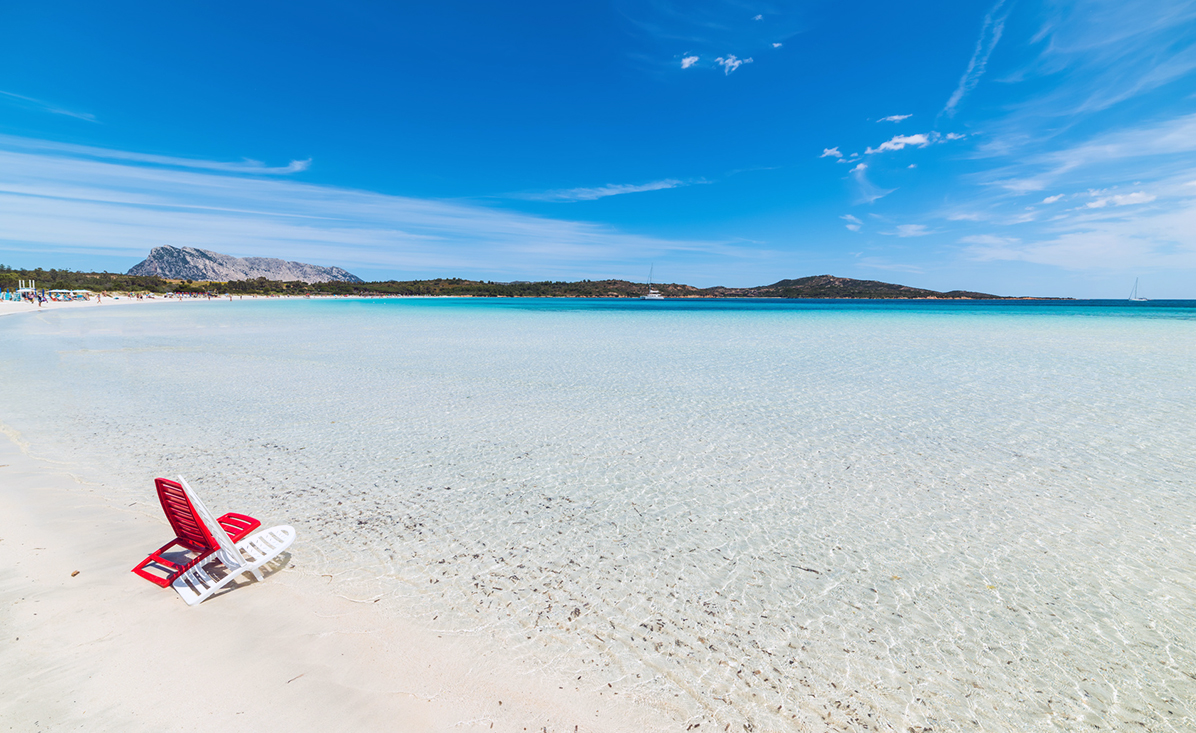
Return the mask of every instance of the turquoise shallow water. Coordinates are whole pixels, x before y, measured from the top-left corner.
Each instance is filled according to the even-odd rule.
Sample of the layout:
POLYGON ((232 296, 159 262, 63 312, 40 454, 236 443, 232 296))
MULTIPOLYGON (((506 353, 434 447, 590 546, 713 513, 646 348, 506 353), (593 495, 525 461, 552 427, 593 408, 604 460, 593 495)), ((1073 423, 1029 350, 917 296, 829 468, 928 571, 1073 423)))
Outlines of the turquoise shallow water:
POLYGON ((218 507, 286 520, 301 530, 295 561, 302 572, 327 573, 380 594, 390 609, 503 646, 530 665, 570 671, 590 688, 632 694, 717 729, 964 730, 1190 729, 1196 725, 1196 388, 1196 308, 1191 303, 671 302, 411 299, 374 301, 205 302, 56 312, 0 319, 0 420, 20 431, 38 453, 94 467, 111 478, 113 498, 151 500, 151 477, 183 472, 218 507))

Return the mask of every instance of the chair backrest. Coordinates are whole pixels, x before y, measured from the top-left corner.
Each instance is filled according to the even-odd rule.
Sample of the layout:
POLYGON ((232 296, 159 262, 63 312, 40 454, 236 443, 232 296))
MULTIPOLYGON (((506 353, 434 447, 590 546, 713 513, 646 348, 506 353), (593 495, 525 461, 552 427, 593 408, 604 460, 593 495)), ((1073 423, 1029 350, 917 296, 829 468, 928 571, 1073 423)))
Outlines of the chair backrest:
POLYGON ((227 533, 202 502, 182 476, 180 474, 178 482, 210 535, 214 540, 218 555, 223 563, 232 570, 246 563, 227 533))
POLYGON ((206 525, 197 514, 194 505, 181 484, 162 478, 156 478, 155 483, 160 502, 171 526, 181 544, 196 552, 202 552, 218 547, 217 542, 206 525))

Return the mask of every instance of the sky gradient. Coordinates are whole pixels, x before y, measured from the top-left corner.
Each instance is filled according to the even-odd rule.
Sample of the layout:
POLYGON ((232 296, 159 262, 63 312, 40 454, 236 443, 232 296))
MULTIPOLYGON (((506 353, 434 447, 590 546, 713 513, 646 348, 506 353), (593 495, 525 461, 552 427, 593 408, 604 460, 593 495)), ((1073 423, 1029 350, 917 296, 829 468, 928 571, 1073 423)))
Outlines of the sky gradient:
POLYGON ((824 273, 946 290, 959 288, 1003 294, 1125 298, 1137 277, 1146 298, 1196 298, 1196 3, 1026 0, 944 3, 608 2, 575 7, 544 3, 261 2, 250 4, 48 2, 0 6, 0 264, 125 271, 158 245, 195 246, 240 256, 269 256, 344 267, 366 279, 464 277, 492 280, 646 278, 697 285, 747 286, 824 273))

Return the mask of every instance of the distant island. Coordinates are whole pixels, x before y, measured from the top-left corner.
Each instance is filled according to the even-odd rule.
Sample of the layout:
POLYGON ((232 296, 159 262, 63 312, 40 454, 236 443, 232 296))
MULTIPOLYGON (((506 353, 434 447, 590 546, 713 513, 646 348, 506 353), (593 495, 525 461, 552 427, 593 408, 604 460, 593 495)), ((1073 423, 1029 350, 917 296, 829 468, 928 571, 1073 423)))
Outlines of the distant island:
MULTIPOLYGON (((238 258, 197 248, 154 247, 147 259, 131 268, 127 274, 101 273, 51 269, 17 270, 0 265, 0 288, 15 288, 19 280, 35 280, 41 289, 86 289, 95 291, 168 293, 175 292, 252 295, 317 295, 511 297, 639 298, 647 292, 649 285, 624 280, 538 281, 495 282, 448 278, 426 280, 365 282, 340 267, 328 267, 268 258, 238 258)), ((829 274, 781 280, 769 285, 744 288, 717 287, 701 288, 679 283, 652 283, 665 298, 892 299, 923 299, 954 300, 1022 298, 962 290, 943 292, 884 282, 837 277, 829 274)))
POLYGON ((222 282, 259 279, 284 282, 293 281, 316 283, 335 281, 361 283, 361 279, 339 267, 326 267, 272 258, 249 257, 240 258, 211 251, 189 247, 160 246, 152 249, 148 257, 128 271, 129 275, 161 278, 166 280, 222 282))
MULTIPOLYGON (((653 287, 667 298, 829 298, 852 299, 1002 299, 1002 296, 961 290, 941 292, 876 281, 835 277, 831 274, 795 279, 785 279, 769 285, 746 288, 732 288, 721 286, 702 288, 676 283, 653 283, 653 287)), ((393 281, 366 283, 354 290, 368 290, 381 295, 442 295, 488 297, 574 297, 597 298, 638 298, 647 292, 647 284, 621 280, 580 281, 506 282, 476 281, 455 278, 415 281, 393 281)), ((340 285, 326 284, 339 291, 345 289, 340 285)))
MULTIPOLYGON (((274 280, 263 277, 222 281, 188 278, 169 278, 153 275, 82 272, 60 269, 19 270, 0 265, 0 288, 15 289, 19 280, 34 280, 41 289, 86 289, 94 291, 167 293, 178 292, 244 295, 454 296, 507 297, 638 298, 647 292, 647 284, 623 280, 514 282, 477 281, 455 278, 424 280, 363 282, 359 279, 312 282, 301 280, 274 280)), ((942 292, 877 281, 820 275, 801 278, 781 280, 772 284, 747 288, 714 287, 702 288, 676 283, 653 283, 654 287, 667 298, 905 299, 967 300, 972 299, 1018 299, 1014 297, 960 290, 942 292)))

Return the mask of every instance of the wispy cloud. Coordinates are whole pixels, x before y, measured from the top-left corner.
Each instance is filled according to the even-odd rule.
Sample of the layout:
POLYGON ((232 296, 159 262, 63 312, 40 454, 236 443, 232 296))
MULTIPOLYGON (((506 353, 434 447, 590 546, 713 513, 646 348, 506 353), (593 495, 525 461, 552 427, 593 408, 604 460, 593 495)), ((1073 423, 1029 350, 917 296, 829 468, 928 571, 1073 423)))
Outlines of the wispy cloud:
POLYGON ((914 265, 902 263, 895 263, 888 260, 877 257, 862 257, 856 262, 859 266, 890 271, 920 274, 924 272, 923 269, 914 265))
MULTIPOLYGON (((961 241, 969 245, 967 253, 979 261, 1020 261, 1075 270, 1126 271, 1145 267, 1177 271, 1196 269, 1196 191, 1185 185, 1191 173, 1182 169, 1165 180, 1154 182, 1151 187, 1123 194, 1097 190, 1088 192, 1093 199, 1085 205, 1062 211, 1031 230, 1020 230, 1020 237, 987 235, 967 236, 961 241)), ((1008 226, 1018 226, 1011 221, 1004 222, 1008 226)))
POLYGON ((776 48, 780 48, 784 45, 780 42, 774 42, 771 44, 774 49, 776 48))
POLYGON ((1130 194, 1105 196, 1094 200, 1086 204, 1085 207, 1090 209, 1099 208, 1103 208, 1107 206, 1123 206, 1149 203, 1158 198, 1154 195, 1143 192, 1135 192, 1130 194))
POLYGON ((973 237, 966 252, 979 261, 1021 261, 1073 270, 1125 272, 1147 267, 1161 269, 1196 269, 1196 207, 1190 207, 1158 212, 1146 217, 1108 218, 1091 221, 1081 227, 1025 242, 1013 238, 995 237, 973 237))
POLYGON ((1046 204, 1052 204, 1064 198, 1064 194, 1058 194, 1051 196, 1049 196, 1043 199, 1041 203, 1046 204))
POLYGON ((959 240, 962 243, 980 245, 988 247, 1007 247, 1019 244, 1021 240, 1016 238, 991 235, 983 234, 985 235, 971 235, 963 237, 959 240))
POLYGON ((741 66, 747 64, 753 63, 753 58, 740 59, 733 55, 729 55, 725 57, 719 57, 715 59, 716 63, 724 68, 725 75, 729 75, 741 66))
POLYGON ((1007 0, 998 0, 985 16, 981 31, 974 52, 956 89, 951 95, 942 111, 949 116, 953 116, 958 105, 967 93, 974 89, 986 69, 988 60, 1001 37, 1008 12, 1000 14, 1007 0))
POLYGON ((981 179, 989 185, 996 185, 1015 193, 1037 192, 1056 185, 1058 181, 1083 171, 1089 176, 1107 169, 1133 176, 1165 175, 1176 170, 1191 168, 1183 156, 1196 152, 1196 113, 1167 120, 1109 132, 1080 143, 1039 154, 1026 155, 1011 165, 990 169, 981 179))
POLYGON ((225 162, 157 155, 107 149, 64 143, 0 135, 0 147, 99 160, 124 161, 149 165, 244 174, 280 175, 305 171, 310 167, 311 159, 291 161, 287 166, 270 167, 258 161, 246 159, 239 162, 225 162))
POLYGON ((705 181, 684 181, 676 179, 664 179, 642 184, 610 184, 598 187, 584 187, 556 190, 539 193, 518 194, 512 197, 529 200, 556 202, 565 202, 590 201, 612 196, 654 191, 676 188, 686 186, 692 183, 705 183, 705 181))
POLYGON ((699 57, 695 55, 696 56, 687 56, 681 59, 681 68, 685 69, 689 68, 699 61, 699 57))
POLYGON ((895 189, 881 189, 870 182, 866 173, 868 166, 861 162, 851 169, 850 174, 857 186, 857 196, 856 203, 865 203, 870 204, 892 193, 895 189))
POLYGON ((1196 20, 1196 6, 1189 0, 1155 0, 1146 4, 1120 2, 1116 0, 1075 0, 1048 4, 1048 16, 1036 41, 1041 43, 1042 53, 1020 76, 1052 76, 1067 74, 1068 82, 1024 105, 1024 111, 1034 117, 1084 114, 1103 110, 1121 102, 1181 80, 1196 69, 1196 37, 1193 33, 1193 24, 1196 20))
POLYGON ((913 116, 912 114, 906 114, 902 115, 892 115, 884 117, 878 120, 878 122, 900 122, 913 116))
POLYGON ((94 114, 84 113, 69 110, 39 99, 0 90, 0 99, 4 99, 11 103, 56 115, 62 115, 93 123, 98 122, 94 114))
POLYGON ((380 194, 277 178, 192 167, 186 169, 139 162, 140 155, 114 151, 77 156, 31 140, 20 146, 12 137, 0 138, 0 247, 9 251, 99 253, 139 259, 154 246, 167 244, 205 248, 237 255, 273 256, 346 266, 371 266, 409 273, 456 271, 577 275, 615 270, 629 260, 679 253, 739 263, 742 256, 735 247, 721 243, 662 239, 623 232, 605 225, 535 216, 479 205, 380 194))
POLYGON ((755 21, 759 21, 763 20, 763 16, 762 14, 758 14, 752 18, 755 21))
POLYGON ((837 146, 833 148, 825 148, 819 158, 833 157, 834 158, 842 158, 843 154, 840 152, 837 146))
POLYGON ((924 236, 932 233, 926 225, 918 224, 905 224, 895 226, 895 231, 887 232, 880 232, 883 234, 903 238, 924 236))
POLYGON ((848 230, 855 232, 860 231, 863 222, 855 216, 849 214, 839 217, 849 223, 845 225, 848 230))
MULTIPOLYGON (((648 2, 618 2, 618 13, 628 32, 643 45, 629 56, 636 61, 647 64, 655 71, 660 69, 662 62, 675 70, 677 50, 684 50, 684 56, 699 56, 703 62, 720 57, 725 61, 731 60, 726 52, 731 49, 778 48, 772 44, 786 42, 809 27, 809 10, 799 4, 771 6, 767 14, 758 13, 765 22, 750 22, 754 15, 745 14, 742 4, 737 2, 690 3, 673 0, 648 2)), ((741 65, 747 62, 737 52, 735 58, 741 65)))

